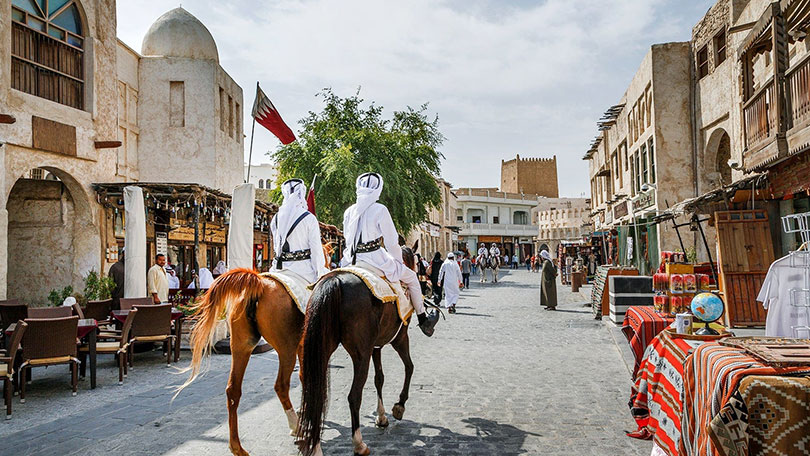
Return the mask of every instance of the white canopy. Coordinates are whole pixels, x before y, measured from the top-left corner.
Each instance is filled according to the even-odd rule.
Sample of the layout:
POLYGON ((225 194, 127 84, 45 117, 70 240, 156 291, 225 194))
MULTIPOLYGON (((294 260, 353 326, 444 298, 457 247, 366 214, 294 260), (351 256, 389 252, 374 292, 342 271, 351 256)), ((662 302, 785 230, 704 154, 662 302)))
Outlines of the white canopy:
POLYGON ((228 259, 227 263, 228 269, 239 268, 253 269, 253 229, 255 198, 255 192, 253 184, 239 184, 234 189, 231 210, 231 216, 228 235, 227 250, 228 259))
POLYGON ((146 217, 144 203, 143 192, 141 188, 136 186, 127 186, 123 190, 126 221, 125 230, 125 272, 124 297, 128 298, 147 297, 147 284, 146 275, 147 271, 146 244, 146 217))

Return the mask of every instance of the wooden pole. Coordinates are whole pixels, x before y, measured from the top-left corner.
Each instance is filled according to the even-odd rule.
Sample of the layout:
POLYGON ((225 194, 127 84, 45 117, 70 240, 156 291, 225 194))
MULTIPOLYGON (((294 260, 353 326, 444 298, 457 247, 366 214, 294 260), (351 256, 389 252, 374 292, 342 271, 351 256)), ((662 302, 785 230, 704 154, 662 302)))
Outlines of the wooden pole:
POLYGON ((195 273, 194 282, 196 291, 200 289, 199 272, 199 264, 198 260, 199 252, 199 220, 200 214, 199 203, 195 198, 193 214, 194 224, 194 242, 193 269, 195 273))

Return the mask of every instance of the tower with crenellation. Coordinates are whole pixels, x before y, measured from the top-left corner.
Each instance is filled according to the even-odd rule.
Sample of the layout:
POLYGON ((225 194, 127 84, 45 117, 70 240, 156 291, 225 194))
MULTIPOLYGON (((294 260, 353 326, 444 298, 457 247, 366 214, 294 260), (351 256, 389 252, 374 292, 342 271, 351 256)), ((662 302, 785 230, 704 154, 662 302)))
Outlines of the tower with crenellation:
POLYGON ((502 160, 501 173, 501 191, 511 193, 535 194, 551 198, 559 197, 557 174, 557 168, 556 155, 551 158, 521 158, 518 154, 515 159, 506 161, 502 160))

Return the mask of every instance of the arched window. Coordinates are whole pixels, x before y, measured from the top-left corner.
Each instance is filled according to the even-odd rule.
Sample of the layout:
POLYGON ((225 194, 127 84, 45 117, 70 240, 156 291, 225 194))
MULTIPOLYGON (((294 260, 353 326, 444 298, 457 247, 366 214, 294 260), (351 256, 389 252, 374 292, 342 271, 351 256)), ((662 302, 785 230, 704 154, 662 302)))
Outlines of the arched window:
POLYGON ((264 187, 264 181, 263 179, 259 179, 258 184, 258 188, 263 189, 264 187))
POLYGON ((84 108, 84 31, 77 0, 12 0, 12 88, 79 109, 84 108))

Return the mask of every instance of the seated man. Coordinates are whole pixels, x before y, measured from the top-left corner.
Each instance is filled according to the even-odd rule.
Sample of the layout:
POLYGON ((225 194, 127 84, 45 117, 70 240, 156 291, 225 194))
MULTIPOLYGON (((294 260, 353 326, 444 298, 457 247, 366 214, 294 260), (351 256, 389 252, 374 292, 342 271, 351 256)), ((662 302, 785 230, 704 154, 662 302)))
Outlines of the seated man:
POLYGON ((383 189, 383 179, 378 173, 365 173, 358 177, 356 184, 357 202, 345 211, 343 226, 346 243, 341 266, 353 265, 360 261, 367 263, 383 271, 386 279, 393 282, 400 281, 408 288, 411 302, 416 312, 419 326, 423 333, 429 337, 433 334, 435 325, 438 320, 438 314, 434 313, 428 316, 425 311, 423 294, 416 273, 403 263, 402 254, 396 229, 388 209, 383 205, 377 202, 383 189))
POLYGON ((271 270, 277 271, 281 270, 294 272, 308 283, 315 283, 320 276, 327 273, 325 258, 321 242, 321 235, 318 221, 314 214, 310 213, 307 208, 306 197, 306 187, 302 179, 291 179, 284 182, 281 186, 283 201, 272 221, 270 226, 275 256, 271 270))

